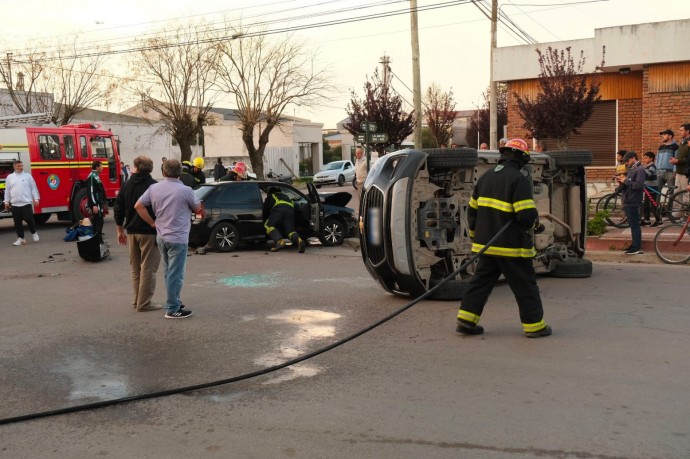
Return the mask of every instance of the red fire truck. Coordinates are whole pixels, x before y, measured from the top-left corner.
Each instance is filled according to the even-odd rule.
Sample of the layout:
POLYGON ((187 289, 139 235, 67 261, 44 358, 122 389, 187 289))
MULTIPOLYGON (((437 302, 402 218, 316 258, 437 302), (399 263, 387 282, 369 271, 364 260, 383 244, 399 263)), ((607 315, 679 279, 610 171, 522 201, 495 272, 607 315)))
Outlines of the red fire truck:
MULTIPOLYGON (((0 197, 4 197, 6 177, 13 172, 13 161, 20 159, 24 165, 24 172, 33 176, 40 194, 40 205, 34 209, 36 223, 45 223, 54 212, 59 219, 76 221, 88 215, 85 183, 91 171, 92 160, 100 160, 103 164, 103 171, 100 176, 108 200, 114 200, 120 189, 121 183, 119 147, 118 137, 108 130, 100 129, 100 125, 90 124, 65 125, 58 127, 51 125, 25 127, 27 124, 47 121, 47 114, 40 114, 0 118, 0 197)), ((11 212, 0 211, 0 218, 11 217, 11 212)))

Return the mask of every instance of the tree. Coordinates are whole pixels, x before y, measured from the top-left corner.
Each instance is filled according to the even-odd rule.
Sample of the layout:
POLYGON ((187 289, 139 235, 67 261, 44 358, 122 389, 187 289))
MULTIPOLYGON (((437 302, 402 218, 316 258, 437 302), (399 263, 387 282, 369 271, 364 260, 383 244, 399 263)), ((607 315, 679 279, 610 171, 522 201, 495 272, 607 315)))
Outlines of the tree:
MULTIPOLYGON (((571 46, 560 51, 549 46, 545 52, 537 49, 540 71, 538 83, 539 90, 535 100, 523 99, 515 93, 518 111, 525 121, 523 127, 528 130, 531 136, 538 138, 555 138, 559 149, 566 150, 570 134, 580 134, 577 130, 591 117, 595 103, 600 100, 599 92, 600 84, 594 76, 589 76, 583 73, 585 62, 584 51, 580 51, 579 59, 576 66, 571 53, 571 46)), ((602 61, 599 68, 604 66, 605 46, 602 50, 602 61)))
MULTIPOLYGON (((489 143, 490 131, 490 88, 484 93, 482 93, 483 101, 482 108, 478 108, 471 117, 466 133, 466 140, 469 147, 478 148, 481 143, 489 143)), ((497 134, 497 142, 503 135, 503 131, 502 127, 507 124, 507 89, 505 84, 497 84, 497 125, 499 128, 497 134)))
POLYGON ((422 128, 422 149, 429 148, 436 148, 440 146, 437 142, 430 129, 426 126, 422 128))
POLYGON ((350 121, 344 124, 344 128, 354 136, 364 132, 361 127, 362 122, 368 121, 376 124, 378 133, 387 133, 389 142, 372 144, 373 148, 381 156, 385 155, 388 146, 400 147, 402 143, 414 130, 414 112, 405 113, 402 108, 402 98, 398 95, 391 95, 386 86, 381 81, 376 70, 371 81, 367 81, 364 86, 365 96, 361 101, 355 93, 351 91, 351 100, 346 109, 350 121))
POLYGON ((214 103, 208 96, 216 81, 216 70, 220 49, 217 43, 217 37, 209 27, 204 24, 190 25, 186 24, 169 27, 156 36, 147 40, 133 59, 132 70, 138 76, 135 90, 140 96, 144 107, 157 113, 164 124, 164 128, 179 146, 181 153, 181 160, 185 161, 191 158, 192 151, 191 147, 203 133, 203 126, 209 124, 209 112, 214 103), (143 83, 142 80, 154 80, 155 83, 143 83))
POLYGON ((18 112, 22 114, 41 112, 49 112, 53 123, 60 125, 68 124, 77 114, 96 104, 107 105, 115 87, 106 68, 106 57, 97 50, 88 56, 80 56, 77 49, 78 37, 74 37, 71 41, 60 42, 52 49, 44 45, 24 52, 20 56, 8 52, 6 60, 0 60, 0 78, 18 112))
POLYGON ((253 34, 231 29, 229 35, 233 38, 225 41, 221 47, 221 58, 218 66, 219 84, 224 92, 233 96, 236 102, 236 114, 238 118, 243 141, 247 149, 253 169, 259 178, 264 178, 263 161, 264 153, 271 131, 284 122, 283 114, 289 106, 315 106, 328 97, 333 90, 325 70, 319 69, 314 53, 308 50, 302 42, 297 42, 287 35, 271 40, 264 34, 253 34))
POLYGON ((456 116, 455 105, 452 89, 447 92, 443 92, 437 84, 434 83, 427 88, 425 96, 425 104, 424 115, 428 127, 436 141, 437 145, 449 145, 453 135, 452 127, 456 116))

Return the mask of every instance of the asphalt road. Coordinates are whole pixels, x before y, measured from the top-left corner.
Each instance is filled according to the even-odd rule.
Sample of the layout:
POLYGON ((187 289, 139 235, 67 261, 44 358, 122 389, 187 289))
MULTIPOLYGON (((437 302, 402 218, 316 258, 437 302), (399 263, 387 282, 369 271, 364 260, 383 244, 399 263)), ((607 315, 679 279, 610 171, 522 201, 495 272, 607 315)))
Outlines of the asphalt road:
MULTIPOLYGON (((688 420, 690 367, 687 363, 690 323, 684 288, 688 266, 597 264, 591 279, 539 278, 548 321, 554 328, 554 336, 536 340, 523 338, 515 302, 507 286, 497 286, 481 320, 487 331, 482 337, 460 337, 454 330, 457 303, 424 302, 360 338, 309 361, 252 380, 194 392, 60 416, 0 426, 0 458, 102 457, 401 458, 690 458, 690 427, 688 420)), ((273 255, 255 247, 235 254, 190 255, 183 300, 195 314, 188 320, 165 320, 161 311, 140 313, 132 311, 126 249, 114 244, 111 258, 97 264, 81 261, 74 244, 62 242, 65 225, 52 221, 40 230, 41 242, 13 248, 11 222, 3 219, 0 223, 0 277, 4 289, 0 322, 0 419, 20 415, 207 382, 260 370, 339 340, 405 305, 406 300, 386 294, 368 275, 357 252, 347 247, 334 248, 310 247, 303 256, 290 249, 273 255)), ((156 300, 163 301, 163 282, 160 272, 156 300)), ((105 222, 110 241, 115 243, 113 222, 105 222)))

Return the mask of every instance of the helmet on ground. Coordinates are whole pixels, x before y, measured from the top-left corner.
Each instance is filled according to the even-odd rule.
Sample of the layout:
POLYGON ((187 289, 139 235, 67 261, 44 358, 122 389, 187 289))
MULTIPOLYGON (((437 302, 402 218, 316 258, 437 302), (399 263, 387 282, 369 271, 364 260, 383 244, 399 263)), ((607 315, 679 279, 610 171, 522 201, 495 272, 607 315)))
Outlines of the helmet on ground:
POLYGON ((243 162, 237 162, 234 166, 233 171, 241 178, 246 178, 247 174, 247 165, 243 162))
POLYGON ((199 169, 203 169, 205 165, 203 158, 199 157, 193 159, 193 166, 199 168, 199 169))
POLYGON ((526 163, 530 160, 529 148, 527 142, 519 138, 515 138, 508 141, 504 146, 499 148, 500 153, 514 153, 518 156, 522 156, 522 160, 526 163))

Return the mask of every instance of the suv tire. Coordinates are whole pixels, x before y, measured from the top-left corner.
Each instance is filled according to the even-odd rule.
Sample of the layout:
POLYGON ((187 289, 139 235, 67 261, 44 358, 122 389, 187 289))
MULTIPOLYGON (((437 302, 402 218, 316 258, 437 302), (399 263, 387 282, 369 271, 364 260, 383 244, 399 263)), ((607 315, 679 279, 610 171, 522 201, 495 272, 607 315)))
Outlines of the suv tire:
POLYGON ((340 220, 336 218, 327 218, 324 227, 319 238, 323 246, 335 246, 342 245, 344 242, 346 232, 346 228, 340 220))
MULTIPOLYGON (((436 300, 443 300, 448 301, 461 300, 469 286, 469 279, 465 280, 456 280, 452 279, 447 281, 428 297, 429 299, 436 300)), ((431 287, 433 288, 438 282, 431 281, 431 287)))
POLYGON ((471 148, 461 148, 457 149, 425 149, 424 152, 428 154, 427 161, 427 165, 429 169, 447 169, 469 167, 474 167, 477 163, 478 156, 476 150, 471 148))
POLYGON ((548 151, 544 153, 553 158, 557 167, 580 166, 587 166, 591 165, 593 158, 592 152, 590 151, 566 150, 568 151, 548 151))
POLYGON ((563 278, 586 278, 591 277, 593 270, 593 265, 591 260, 578 258, 565 261, 557 260, 553 262, 554 266, 550 274, 552 277, 563 278))

